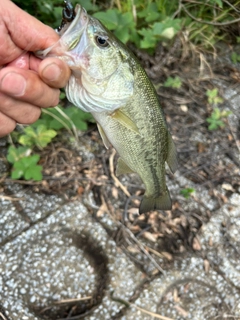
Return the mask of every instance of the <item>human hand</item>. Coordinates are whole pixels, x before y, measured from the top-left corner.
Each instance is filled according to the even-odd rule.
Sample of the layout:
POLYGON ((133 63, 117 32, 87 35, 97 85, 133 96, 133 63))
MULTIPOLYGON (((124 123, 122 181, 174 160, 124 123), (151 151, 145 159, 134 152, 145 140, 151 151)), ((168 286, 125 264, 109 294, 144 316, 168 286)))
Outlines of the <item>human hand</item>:
POLYGON ((35 122, 39 117, 41 113, 41 108, 54 106, 58 104, 59 98, 59 88, 64 87, 66 84, 70 75, 70 71, 68 67, 64 62, 57 58, 47 58, 42 61, 30 53, 39 50, 44 50, 58 41, 59 37, 54 30, 45 25, 16 6, 9 0, 1 0, 0 5, 0 106, 0 137, 5 135, 14 130, 16 123, 29 124, 35 122))

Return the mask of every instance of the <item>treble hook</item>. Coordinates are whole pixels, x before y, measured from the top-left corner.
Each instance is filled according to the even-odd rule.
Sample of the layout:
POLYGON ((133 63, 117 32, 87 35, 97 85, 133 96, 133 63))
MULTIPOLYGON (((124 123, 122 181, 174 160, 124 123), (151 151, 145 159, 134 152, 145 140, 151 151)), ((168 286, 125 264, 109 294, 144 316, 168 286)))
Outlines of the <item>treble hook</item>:
POLYGON ((65 5, 62 11, 62 19, 61 24, 57 29, 58 32, 60 32, 65 25, 66 23, 71 22, 73 21, 75 17, 75 13, 74 8, 70 0, 64 0, 65 5))

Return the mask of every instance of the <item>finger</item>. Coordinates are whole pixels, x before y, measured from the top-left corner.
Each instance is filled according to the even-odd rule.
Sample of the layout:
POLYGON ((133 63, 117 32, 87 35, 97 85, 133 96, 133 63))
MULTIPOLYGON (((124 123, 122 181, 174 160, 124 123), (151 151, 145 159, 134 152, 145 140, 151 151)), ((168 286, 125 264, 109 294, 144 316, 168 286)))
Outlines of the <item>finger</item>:
POLYGON ((25 124, 29 124, 33 123, 40 117, 41 113, 41 109, 38 107, 25 102, 15 100, 15 99, 3 94, 0 94, 0 112, 18 123, 25 124))
POLYGON ((0 92, 4 93, 18 100, 22 101, 41 107, 50 107, 58 105, 60 91, 54 88, 50 88, 47 84, 44 83, 34 71, 21 69, 12 67, 7 67, 0 70, 0 92))
POLYGON ((0 25, 0 44, 1 42, 0 51, 0 59, 1 63, 6 64, 15 59, 22 53, 22 50, 31 51, 35 51, 39 50, 44 49, 52 45, 58 41, 59 37, 55 31, 35 18, 19 8, 11 1, 7 0, 1 0, 0 13, 1 18, 2 22, 0 25), (7 51, 9 54, 5 55, 7 51))
POLYGON ((45 83, 52 87, 56 88, 60 88, 65 87, 67 83, 71 74, 71 73, 70 69, 66 63, 61 60, 57 58, 54 58, 50 57, 45 59, 40 63, 38 71, 41 78, 45 83))
POLYGON ((28 70, 29 69, 30 53, 26 52, 22 54, 19 57, 12 61, 7 65, 9 67, 10 66, 19 68, 28 70))
POLYGON ((14 130, 16 126, 16 122, 15 121, 4 114, 3 115, 0 111, 0 137, 2 137, 8 134, 14 130))

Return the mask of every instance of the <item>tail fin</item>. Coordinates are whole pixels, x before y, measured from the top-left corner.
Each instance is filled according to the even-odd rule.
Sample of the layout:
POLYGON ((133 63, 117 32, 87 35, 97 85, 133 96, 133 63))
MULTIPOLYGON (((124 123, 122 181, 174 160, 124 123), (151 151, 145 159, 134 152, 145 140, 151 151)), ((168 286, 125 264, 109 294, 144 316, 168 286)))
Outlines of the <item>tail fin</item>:
POLYGON ((167 189, 165 193, 156 198, 149 196, 151 197, 148 197, 144 196, 142 200, 140 205, 139 212, 140 214, 148 212, 154 210, 171 210, 172 206, 172 202, 170 197, 168 189, 167 189))

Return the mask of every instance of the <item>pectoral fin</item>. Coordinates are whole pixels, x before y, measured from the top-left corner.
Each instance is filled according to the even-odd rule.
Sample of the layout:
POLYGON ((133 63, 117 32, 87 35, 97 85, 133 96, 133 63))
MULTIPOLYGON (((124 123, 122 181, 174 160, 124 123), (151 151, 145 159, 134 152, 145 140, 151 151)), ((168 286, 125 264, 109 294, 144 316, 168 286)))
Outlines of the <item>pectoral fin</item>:
POLYGON ((133 170, 129 168, 127 164, 121 159, 123 158, 119 158, 117 163, 116 172, 116 176, 123 175, 121 174, 133 173, 133 170))
POLYGON ((100 125, 100 124, 97 123, 97 126, 101 137, 106 148, 107 150, 111 145, 104 131, 100 125))
POLYGON ((166 160, 171 171, 173 173, 177 170, 178 164, 177 157, 177 153, 176 148, 173 141, 171 136, 169 132, 168 137, 168 151, 167 160, 166 160))
POLYGON ((137 127, 133 121, 125 114, 119 109, 116 110, 116 111, 111 114, 112 119, 113 118, 126 128, 131 130, 138 134, 139 134, 139 131, 137 127))

